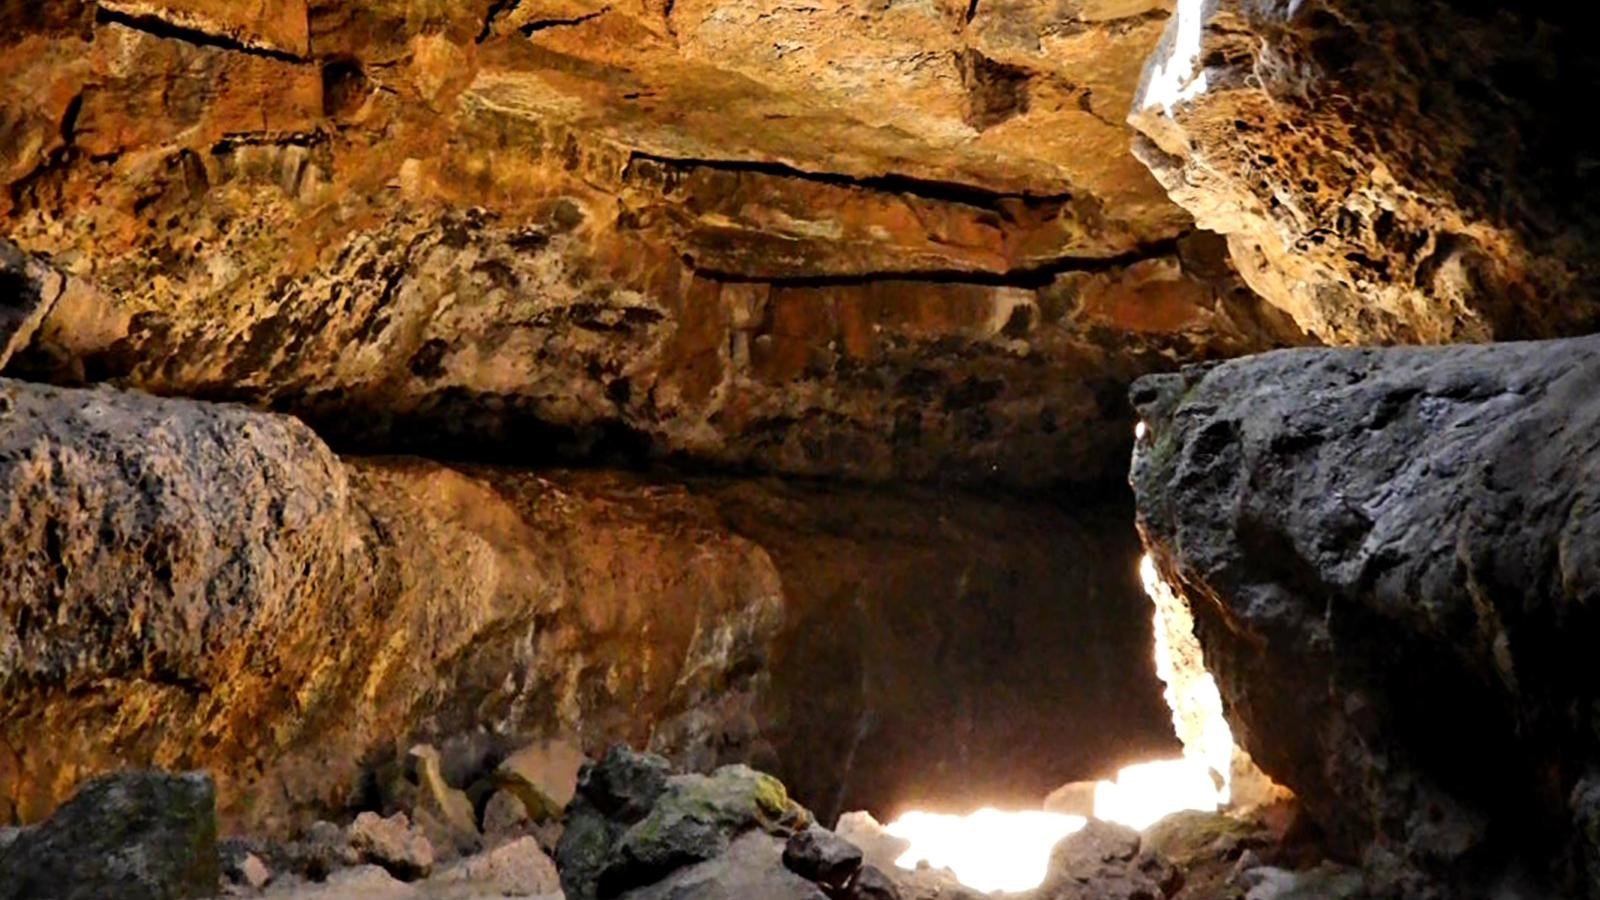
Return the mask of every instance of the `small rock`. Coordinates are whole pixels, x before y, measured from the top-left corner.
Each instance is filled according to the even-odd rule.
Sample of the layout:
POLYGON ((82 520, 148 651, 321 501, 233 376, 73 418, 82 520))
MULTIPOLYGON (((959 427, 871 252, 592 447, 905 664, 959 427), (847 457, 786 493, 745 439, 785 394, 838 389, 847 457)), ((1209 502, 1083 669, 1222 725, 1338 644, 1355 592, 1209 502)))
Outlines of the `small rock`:
POLYGON ((842 888, 862 866, 863 854, 859 848, 830 831, 815 825, 794 834, 788 841, 783 854, 783 864, 797 874, 812 881, 836 888, 842 888))
POLYGON ((22 834, 22 828, 12 827, 0 827, 0 852, 2 852, 22 834))
POLYGON ((1035 894, 1036 900, 1146 900, 1163 896, 1163 885, 1175 870, 1153 854, 1140 855, 1141 834, 1128 827, 1092 819, 1084 829, 1063 839, 1053 849, 1045 881, 1035 894))
POLYGON ((834 830, 839 837, 862 849, 865 863, 888 870, 912 846, 909 841, 889 835, 882 825, 866 811, 849 812, 839 817, 834 830))
POLYGON ((524 801, 507 790, 497 790, 489 799, 485 806, 482 821, 482 830, 485 837, 494 838, 514 834, 523 833, 533 822, 529 816, 524 801))
POLYGON ((861 868, 849 885, 847 896, 850 900, 900 900, 900 894, 897 886, 893 880, 881 870, 874 866, 869 865, 861 868))
POLYGON ((260 890, 271 878, 271 870, 257 852, 257 844, 247 839, 231 838, 220 843, 218 849, 219 860, 223 876, 230 884, 260 890))
POLYGON ((236 858, 223 858, 223 874, 229 883, 258 890, 264 888, 271 879, 271 872, 263 860, 252 852, 245 851, 236 858))
POLYGON ((559 877, 554 864, 541 848, 535 838, 528 836, 511 842, 491 851, 461 861, 430 879, 428 886, 466 883, 477 893, 496 896, 531 896, 560 892, 559 877))
POLYGON ((321 884, 289 886, 274 889, 265 896, 287 900, 418 900, 425 895, 415 887, 397 880, 381 867, 373 864, 337 871, 321 884))
POLYGON ((451 787, 443 777, 439 753, 429 745, 417 745, 410 750, 408 756, 415 769, 419 791, 412 818, 432 840, 438 850, 446 849, 463 854, 474 852, 481 847, 481 838, 472 804, 464 792, 451 787))
POLYGON ((238 877, 237 882, 258 889, 263 888, 271 879, 271 874, 264 862, 254 854, 247 854, 238 869, 238 877))
POLYGON ((293 843, 285 848, 285 856, 290 867, 298 873, 314 880, 321 880, 340 867, 355 864, 360 860, 351 847, 345 831, 333 823, 320 820, 311 825, 301 840, 293 843))
POLYGON ((1249 889, 1245 900, 1352 900, 1365 895, 1365 882, 1359 871, 1331 863, 1324 863, 1316 868, 1300 872, 1296 872, 1274 867, 1260 867, 1243 872, 1242 881, 1249 889))
POLYGON ((359 815, 348 830, 348 843, 361 862, 378 865, 397 878, 408 881, 426 877, 433 869, 435 858, 433 846, 427 838, 415 832, 403 812, 385 819, 370 811, 359 815))
POLYGON ((91 900, 114 897, 124 900, 170 900, 213 895, 220 879, 214 789, 211 779, 202 773, 176 774, 148 771, 133 771, 103 776, 87 782, 45 822, 18 832, 0 852, 0 897, 4 900, 91 900))
POLYGON ((671 773, 670 764, 663 758, 654 754, 635 753, 626 747, 618 745, 610 748, 599 762, 585 764, 579 770, 578 791, 602 814, 611 819, 632 823, 644 817, 664 790, 671 773))
POLYGON ((1167 816, 1144 830, 1140 849, 1156 852, 1183 868, 1200 861, 1236 858, 1247 847, 1264 845, 1267 837, 1262 827, 1226 814, 1214 812, 1186 811, 1167 816))
POLYGON ((660 880, 621 894, 621 900, 828 900, 818 886, 786 869, 781 861, 783 842, 761 831, 749 831, 732 841, 726 851, 709 860, 672 871, 660 880))
POLYGON ((527 746, 509 756, 495 769, 495 782, 503 790, 509 791, 522 802, 530 819, 535 822, 557 819, 575 794, 579 772, 585 761, 583 754, 575 745, 563 740, 550 740, 527 746))
POLYGON ((1091 781, 1079 781, 1066 784, 1051 792, 1046 798, 1042 807, 1045 812, 1081 816, 1092 819, 1094 810, 1094 796, 1097 782, 1091 781))

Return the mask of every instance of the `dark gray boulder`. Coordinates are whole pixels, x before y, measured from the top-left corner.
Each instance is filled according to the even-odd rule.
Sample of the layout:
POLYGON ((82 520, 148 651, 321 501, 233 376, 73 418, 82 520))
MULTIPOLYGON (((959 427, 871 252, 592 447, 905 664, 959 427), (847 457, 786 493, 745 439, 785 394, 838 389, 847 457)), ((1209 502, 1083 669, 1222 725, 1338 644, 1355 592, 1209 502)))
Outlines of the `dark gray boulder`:
POLYGON ((733 840, 724 852, 709 860, 692 865, 672 873, 660 881, 621 895, 627 900, 768 900, 827 900, 827 895, 815 884, 786 869, 781 861, 784 841, 760 831, 750 831, 733 840))
POLYGON ((806 879, 836 888, 843 888, 863 865, 863 853, 861 849, 827 829, 814 825, 794 834, 785 845, 782 859, 785 866, 806 879))
POLYGON ((1545 895, 1600 896, 1600 839, 1588 786, 1600 768, 1600 668, 1594 654, 1600 616, 1600 338, 1425 349, 1285 351, 1139 381, 1132 396, 1146 425, 1133 462, 1140 528, 1159 572, 1190 601, 1207 664, 1217 679, 1235 737, 1269 775, 1295 792, 1337 851, 1360 860, 1384 896, 1481 896, 1499 879, 1531 877, 1545 895))
POLYGON ((577 792, 564 817, 565 828, 555 856, 567 900, 607 900, 642 888, 707 883, 743 883, 750 878, 792 879, 782 860, 784 841, 812 824, 810 813, 790 800, 781 781, 742 765, 724 766, 709 774, 672 774, 662 758, 613 746, 599 762, 585 765, 580 771, 577 792), (758 875, 747 870, 760 867, 753 850, 736 859, 723 859, 742 836, 755 832, 776 843, 768 865, 779 872, 758 875), (681 872, 715 860, 720 862, 684 881, 681 872))
POLYGON ((12 841, 0 849, 0 900, 174 900, 212 896, 218 888, 219 868, 214 788, 208 775, 137 771, 102 776, 87 783, 46 821, 18 832, 12 841))
MULTIPOLYGON (((868 865, 861 868, 851 880, 846 897, 850 900, 902 900, 902 893, 895 881, 875 866, 868 865)), ((964 891, 960 891, 961 896, 973 896, 964 891)), ((959 896, 952 900, 962 900, 959 896)))

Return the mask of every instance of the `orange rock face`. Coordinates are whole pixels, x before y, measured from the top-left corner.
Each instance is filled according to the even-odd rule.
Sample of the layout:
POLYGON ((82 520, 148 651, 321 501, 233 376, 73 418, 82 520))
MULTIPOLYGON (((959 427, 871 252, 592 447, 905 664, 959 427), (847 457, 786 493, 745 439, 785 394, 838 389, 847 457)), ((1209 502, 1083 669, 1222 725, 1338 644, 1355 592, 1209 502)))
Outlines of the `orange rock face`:
POLYGON ((86 776, 131 763, 213 771, 222 813, 233 825, 278 830, 359 802, 364 774, 422 739, 503 753, 531 738, 567 736, 595 755, 613 740, 654 747, 696 767, 751 760, 785 776, 806 802, 825 815, 846 801, 887 813, 904 804, 1026 803, 1063 779, 1099 773, 1172 744, 1148 655, 1150 625, 1133 571, 1137 547, 1124 510, 1085 509, 1071 516, 1048 502, 1003 501, 928 489, 889 491, 706 478, 675 485, 629 474, 454 468, 417 460, 340 460, 297 420, 228 406, 104 391, 69 391, 0 382, 0 494, 5 500, 0 588, 0 821, 37 821, 86 776))
POLYGON ((693 459, 798 474, 1043 484, 1092 479, 1119 466, 1131 421, 1120 385, 1144 371, 1298 340, 1285 318, 1263 309, 1130 154, 1121 113, 1165 14, 1162 3, 885 5, 836 2, 812 8, 705 2, 598 6, 576 3, 262 2, 242 5, 186 1, 105 3, 63 22, 13 10, 24 51, 0 63, 1 104, 0 222, 13 239, 105 297, 99 309, 57 312, 11 374, 71 383, 104 379, 166 393, 235 398, 300 413, 351 445, 435 449, 464 439, 511 462, 583 455, 602 443, 636 457, 693 459))

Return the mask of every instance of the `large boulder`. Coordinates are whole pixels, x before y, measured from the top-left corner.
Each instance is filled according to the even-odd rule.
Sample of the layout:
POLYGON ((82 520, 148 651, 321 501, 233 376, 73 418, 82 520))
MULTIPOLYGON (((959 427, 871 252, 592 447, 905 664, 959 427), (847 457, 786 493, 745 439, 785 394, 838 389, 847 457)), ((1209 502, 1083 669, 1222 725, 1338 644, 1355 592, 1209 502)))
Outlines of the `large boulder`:
MULTIPOLYGON (((811 824, 811 814, 790 800, 781 781, 741 765, 723 767, 710 775, 672 774, 667 760, 652 754, 637 754, 619 745, 609 749, 599 762, 585 766, 580 775, 577 796, 566 812, 557 861, 568 900, 593 900, 618 896, 632 889, 656 883, 671 872, 724 855, 734 838, 754 830, 786 839, 811 824)), ((782 843, 772 861, 781 869, 782 843)))
POLYGON ((220 877, 214 789, 210 779, 199 773, 173 775, 149 770, 106 775, 87 782, 46 821, 22 831, 0 849, 0 898, 7 900, 96 900, 113 896, 133 900, 185 900, 215 895, 220 877))
POLYGON ((1428 349, 1279 352, 1139 382, 1133 395, 1147 426, 1133 465, 1140 527, 1158 571, 1189 602, 1206 662, 1217 680, 1234 735, 1268 774, 1293 790, 1338 851, 1362 859, 1379 888, 1398 896, 1474 896, 1523 867, 1533 895, 1595 895, 1600 878, 1594 783, 1600 768, 1600 670, 1592 664, 1600 586, 1600 338, 1428 349))
POLYGON ((425 812, 475 842, 456 744, 493 763, 528 742, 559 736, 594 754, 615 740, 651 745, 699 771, 746 759, 790 777, 823 814, 848 801, 883 812, 913 802, 1038 797, 1050 784, 1090 775, 1173 744, 1148 652, 1152 638, 1126 518, 1112 511, 1069 516, 1053 505, 927 492, 702 480, 673 484, 630 474, 457 468, 411 460, 343 461, 299 421, 244 409, 101 390, 62 390, 0 381, 0 671, 0 821, 36 821, 52 811, 78 774, 179 759, 214 772, 227 823, 279 832, 378 795, 376 773, 420 741, 451 749, 404 809, 414 820, 425 812))
POLYGON ((1590 39, 1595 24, 1589 4, 1541 0, 1513 4, 1438 0, 1182 0, 1145 74, 1129 121, 1143 133, 1134 150, 1200 225, 1228 235, 1234 260, 1252 287, 1325 341, 1341 343, 1437 342, 1562 336, 1592 331, 1600 321, 1600 225, 1589 199, 1600 185, 1589 138, 1569 120, 1571 90, 1600 84, 1600 56, 1590 39))

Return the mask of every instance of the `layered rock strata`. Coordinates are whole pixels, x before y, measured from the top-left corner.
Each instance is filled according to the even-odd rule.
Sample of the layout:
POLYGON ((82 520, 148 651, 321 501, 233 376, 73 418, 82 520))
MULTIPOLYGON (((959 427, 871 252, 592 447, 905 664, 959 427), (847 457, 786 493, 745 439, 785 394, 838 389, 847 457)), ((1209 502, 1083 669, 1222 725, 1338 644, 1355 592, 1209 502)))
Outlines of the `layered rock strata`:
POLYGON ((8 7, 0 115, 0 231, 103 295, 53 311, 6 370, 13 376, 69 384, 109 380, 158 393, 241 400, 300 415, 345 446, 517 462, 671 457, 789 474, 1041 485, 1093 479, 1121 469, 1131 420, 1123 386, 1138 373, 1300 341, 1299 331, 1243 288, 1213 237, 1199 233, 1128 151, 1122 116, 1167 13, 1165 2, 825 4, 477 2, 287 0, 241 9, 205 0, 8 7))

